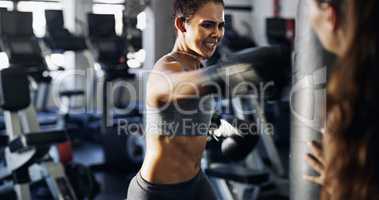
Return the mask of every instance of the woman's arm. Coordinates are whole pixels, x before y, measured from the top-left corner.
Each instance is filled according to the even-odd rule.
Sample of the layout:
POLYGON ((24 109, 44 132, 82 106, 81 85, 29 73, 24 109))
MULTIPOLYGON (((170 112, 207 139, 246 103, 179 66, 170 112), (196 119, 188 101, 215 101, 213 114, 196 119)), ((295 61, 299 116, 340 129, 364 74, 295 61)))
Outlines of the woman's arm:
POLYGON ((158 62, 150 77, 148 86, 150 90, 148 92, 151 97, 159 102, 164 102, 171 101, 190 96, 200 96, 206 93, 214 93, 223 94, 227 89, 230 95, 243 93, 247 90, 246 86, 252 83, 256 84, 264 81, 264 77, 259 77, 269 74, 273 71, 277 70, 277 67, 290 65, 290 51, 281 47, 263 47, 261 48, 256 48, 237 54, 229 62, 221 63, 212 66, 197 70, 185 72, 182 71, 181 63, 174 61, 171 62, 164 58, 158 62))
POLYGON ((235 63, 210 66, 210 67, 200 69, 186 72, 179 70, 181 68, 179 63, 175 62, 166 64, 162 67, 159 67, 151 73, 148 83, 148 99, 155 99, 158 103, 174 101, 182 98, 199 97, 208 93, 212 93, 223 94, 227 89, 232 94, 243 93, 244 86, 242 83, 250 83, 259 81, 256 72, 251 63, 235 63))
POLYGON ((165 102, 169 102, 184 98, 195 97, 199 97, 205 92, 202 89, 202 74, 201 70, 188 71, 182 72, 184 71, 178 70, 181 68, 178 62, 173 63, 167 63, 163 66, 159 66, 154 70, 150 74, 148 82, 148 89, 147 98, 156 102, 160 103, 165 102))

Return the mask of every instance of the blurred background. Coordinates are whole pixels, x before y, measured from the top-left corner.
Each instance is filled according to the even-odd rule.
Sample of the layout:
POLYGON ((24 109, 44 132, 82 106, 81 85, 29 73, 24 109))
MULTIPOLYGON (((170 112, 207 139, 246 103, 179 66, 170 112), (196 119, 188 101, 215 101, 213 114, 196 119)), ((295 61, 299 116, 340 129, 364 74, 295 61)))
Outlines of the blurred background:
MULTIPOLYGON (((0 125, 1 137, 0 199, 59 199, 60 194, 70 200, 73 193, 79 199, 125 199, 129 182, 139 168, 144 157, 143 120, 144 86, 148 72, 162 55, 170 52, 175 40, 174 26, 171 12, 173 0, 68 0, 10 1, 0 0, 0 69, 17 68, 27 75, 27 86, 22 84, 24 79, 18 75, 2 73, 2 81, 0 125), (23 139, 17 139, 25 133, 40 133, 23 139)), ((224 174, 219 171, 209 171, 209 175, 227 182, 224 188, 218 185, 222 199, 289 199, 288 170, 289 162, 290 112, 288 95, 290 86, 291 63, 281 63, 280 70, 272 72, 272 78, 281 77, 274 89, 257 104, 258 94, 252 94, 246 99, 236 99, 229 97, 217 100, 218 110, 224 118, 236 118, 257 123, 270 123, 274 131, 257 141, 249 141, 245 149, 223 149, 229 141, 210 140, 203 163, 223 164, 219 170, 238 174, 224 174), (265 113, 246 116, 237 112, 238 108, 251 107, 258 112, 263 109, 265 113)), ((295 17, 297 12, 298 0, 225 0, 225 36, 215 55, 207 61, 208 65, 228 61, 243 51, 258 47, 278 45, 292 52, 295 35, 295 17)))

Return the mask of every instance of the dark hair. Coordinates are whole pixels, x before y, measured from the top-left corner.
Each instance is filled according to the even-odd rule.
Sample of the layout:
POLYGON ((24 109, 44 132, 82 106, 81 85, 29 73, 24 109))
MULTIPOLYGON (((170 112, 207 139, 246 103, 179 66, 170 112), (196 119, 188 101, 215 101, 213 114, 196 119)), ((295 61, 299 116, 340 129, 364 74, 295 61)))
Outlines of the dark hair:
POLYGON ((184 19, 188 19, 189 18, 198 10, 203 6, 208 3, 211 3, 220 4, 224 6, 224 1, 222 0, 175 0, 173 5, 174 15, 172 16, 176 17, 180 17, 184 19))
POLYGON ((327 128, 330 138, 326 143, 327 147, 325 179, 325 187, 333 193, 329 197, 325 188, 321 199, 336 200, 364 200, 379 199, 379 119, 378 115, 379 111, 379 65, 379 28, 377 24, 379 20, 379 0, 316 0, 322 3, 330 3, 337 8, 344 20, 342 25, 346 33, 346 48, 333 70, 327 88, 327 99, 328 117, 327 128))

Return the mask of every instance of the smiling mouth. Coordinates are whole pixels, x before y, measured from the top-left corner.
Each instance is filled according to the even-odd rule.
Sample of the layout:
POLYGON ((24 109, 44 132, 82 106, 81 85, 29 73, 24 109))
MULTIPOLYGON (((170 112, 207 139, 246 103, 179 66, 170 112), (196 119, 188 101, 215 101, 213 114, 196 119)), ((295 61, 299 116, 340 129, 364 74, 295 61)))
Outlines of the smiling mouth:
POLYGON ((211 50, 215 49, 218 43, 219 42, 210 41, 212 42, 205 42, 205 46, 209 49, 211 50))

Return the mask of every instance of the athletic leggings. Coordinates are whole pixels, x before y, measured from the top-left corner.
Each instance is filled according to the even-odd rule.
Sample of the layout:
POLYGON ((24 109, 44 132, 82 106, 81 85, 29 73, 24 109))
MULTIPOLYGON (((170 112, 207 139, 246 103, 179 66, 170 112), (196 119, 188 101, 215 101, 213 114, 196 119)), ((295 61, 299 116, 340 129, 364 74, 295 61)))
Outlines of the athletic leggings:
POLYGON ((216 196, 206 176, 200 171, 195 177, 188 181, 176 184, 156 184, 150 183, 143 179, 139 172, 131 181, 128 189, 127 200, 190 200, 217 200, 216 196))

